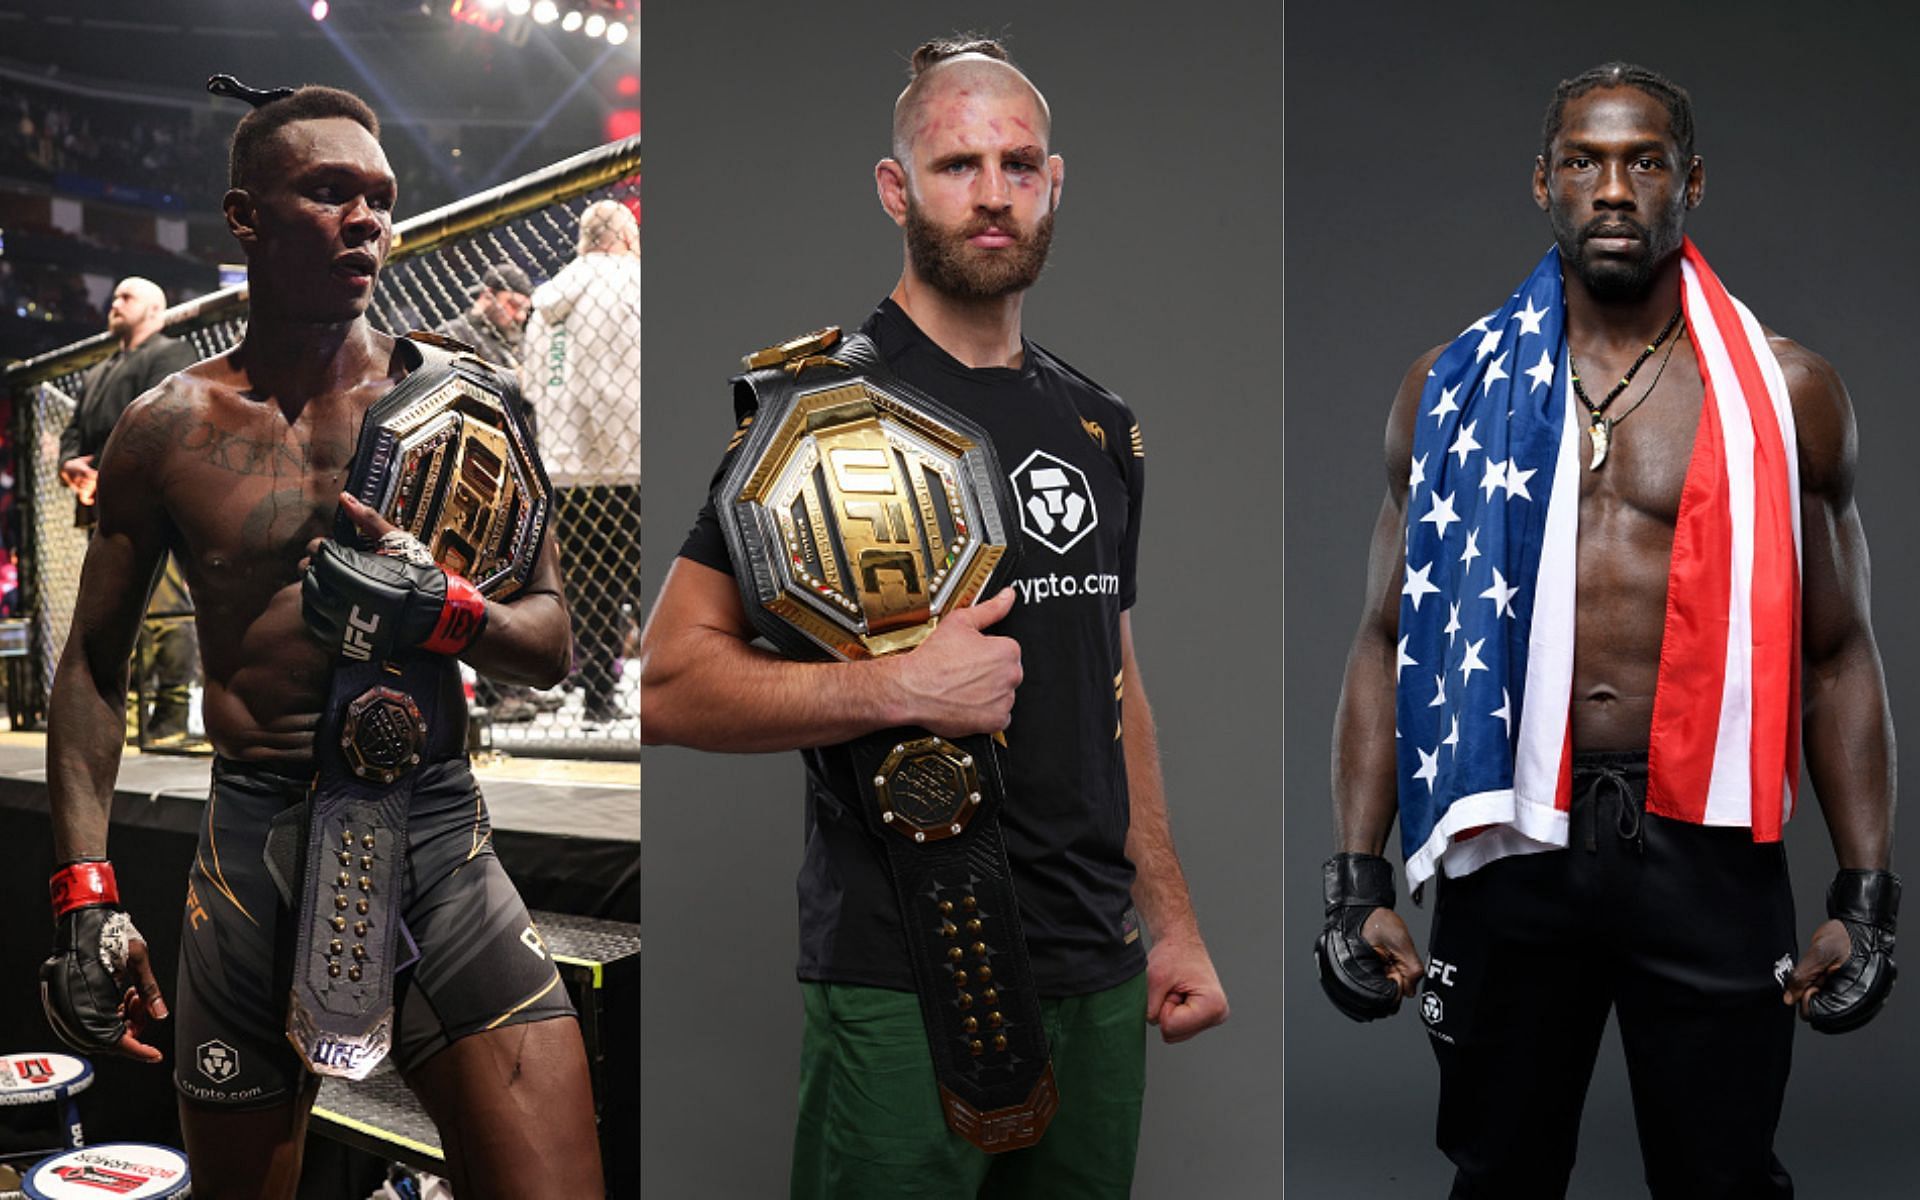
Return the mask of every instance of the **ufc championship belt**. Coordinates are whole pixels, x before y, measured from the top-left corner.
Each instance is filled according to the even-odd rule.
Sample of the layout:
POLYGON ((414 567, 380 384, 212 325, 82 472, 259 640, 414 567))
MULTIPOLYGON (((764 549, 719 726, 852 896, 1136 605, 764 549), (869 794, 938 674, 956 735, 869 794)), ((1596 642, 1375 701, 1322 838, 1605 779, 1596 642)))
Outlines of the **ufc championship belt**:
MULTIPOLYGON (((757 632, 790 658, 857 660, 910 650, 928 637, 943 616, 980 599, 997 568, 1010 569, 1016 549, 1006 529, 1016 501, 983 429, 890 374, 868 338, 828 329, 748 357, 733 389, 745 439, 713 494, 747 614, 757 632)), ((866 824, 885 848, 947 1125, 983 1151, 1012 1150, 1038 1141, 1059 1104, 998 817, 1005 795, 1003 760, 994 736, 942 739, 923 729, 895 727, 826 751, 849 754, 866 824)))
MULTIPOLYGON (((391 661, 355 660, 350 643, 336 667, 316 746, 316 777, 306 829, 293 986, 287 1020, 287 1034, 310 1071, 363 1080, 387 1053, 392 1041, 394 976, 405 940, 399 913, 405 876, 406 822, 418 767, 464 748, 465 730, 459 714, 440 710, 456 662, 441 654, 407 650, 391 661)), ((420 360, 413 371, 367 411, 346 491, 425 544, 439 566, 466 578, 489 600, 508 600, 527 583, 551 517, 551 487, 519 411, 516 384, 472 355, 454 354, 415 333, 401 343, 420 360)), ((335 540, 365 548, 365 541, 343 511, 336 517, 335 540)))

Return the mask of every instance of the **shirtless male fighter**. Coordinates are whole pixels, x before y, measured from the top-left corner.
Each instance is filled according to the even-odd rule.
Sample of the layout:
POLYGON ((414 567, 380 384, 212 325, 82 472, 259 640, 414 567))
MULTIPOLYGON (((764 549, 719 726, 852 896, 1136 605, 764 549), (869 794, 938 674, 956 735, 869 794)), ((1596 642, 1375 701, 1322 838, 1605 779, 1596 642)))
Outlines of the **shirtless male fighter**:
POLYGON ((1441 1070, 1439 1145, 1457 1168, 1452 1196, 1563 1196, 1573 1161, 1582 1102, 1609 1009, 1617 1009, 1651 1194, 1692 1199, 1792 1194, 1772 1145, 1788 1072, 1795 1008, 1818 1030, 1840 1033, 1870 1020, 1890 990, 1898 879, 1890 873, 1893 731, 1868 609, 1867 549, 1853 495, 1856 440, 1851 403, 1836 371, 1814 352, 1763 329, 1724 289, 1681 228, 1705 190, 1688 94, 1652 71, 1614 62, 1562 83, 1549 108, 1532 187, 1557 246, 1503 306, 1413 364, 1388 420, 1386 495, 1372 541, 1367 603, 1348 663, 1336 725, 1333 789, 1339 852, 1326 866, 1327 926, 1316 948, 1327 994, 1355 1020, 1387 1016, 1425 980, 1419 1007, 1441 1070), (1802 745, 1841 869, 1827 895, 1828 915, 1799 961, 1781 828, 1792 807, 1802 745), (1391 866, 1380 856, 1398 814, 1410 883, 1442 875, 1427 965, 1395 912, 1391 866))
MULTIPOLYGON (((397 191, 370 109, 350 93, 312 86, 262 104, 236 127, 224 213, 249 262, 251 307, 244 339, 231 350, 174 376, 129 407, 101 456, 98 530, 86 557, 78 609, 56 675, 50 711, 49 772, 59 872, 54 877, 57 947, 43 972, 49 1017, 80 1048, 159 1062, 150 1023, 169 1014, 138 935, 119 907, 105 858, 128 656, 149 583, 170 548, 180 559, 197 606, 208 735, 218 753, 188 893, 176 1011, 175 1079, 196 1197, 289 1197, 297 1184, 307 1115, 318 1086, 284 1037, 294 923, 261 859, 269 820, 308 795, 316 737, 338 648, 316 636, 352 604, 383 615, 409 644, 428 642, 450 589, 438 568, 410 568, 398 593, 373 588, 366 554, 327 539, 339 504, 370 537, 391 527, 341 494, 365 411, 419 360, 364 318, 389 246, 397 191)), ((567 995, 489 845, 486 813, 458 743, 429 747, 409 811, 407 883, 400 910, 421 956, 395 980, 394 1060, 441 1130, 460 1197, 602 1194, 586 1059, 567 995)), ((549 687, 568 669, 568 615, 550 538, 527 588, 506 605, 488 602, 478 636, 456 652, 483 673, 506 682, 549 687)), ((450 711, 460 713, 459 676, 449 655, 442 675, 450 711)))

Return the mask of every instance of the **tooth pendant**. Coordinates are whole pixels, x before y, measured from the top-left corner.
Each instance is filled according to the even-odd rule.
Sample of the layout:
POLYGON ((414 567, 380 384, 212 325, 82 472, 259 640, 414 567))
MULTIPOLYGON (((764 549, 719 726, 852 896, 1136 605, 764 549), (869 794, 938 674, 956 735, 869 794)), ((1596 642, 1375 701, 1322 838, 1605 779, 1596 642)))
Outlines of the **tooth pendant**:
POLYGON ((1611 421, 1603 417, 1596 417, 1589 426, 1589 434, 1593 449, 1593 453, 1589 466, 1589 470, 1598 470, 1605 460, 1609 449, 1611 421))

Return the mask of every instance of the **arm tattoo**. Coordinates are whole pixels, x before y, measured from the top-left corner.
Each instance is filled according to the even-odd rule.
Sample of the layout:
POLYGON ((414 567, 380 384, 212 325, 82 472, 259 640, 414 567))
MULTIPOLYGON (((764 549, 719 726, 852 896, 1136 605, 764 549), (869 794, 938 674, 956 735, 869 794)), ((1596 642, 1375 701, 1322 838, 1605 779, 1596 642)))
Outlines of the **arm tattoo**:
POLYGON ((119 465, 123 459, 137 466, 154 466, 161 462, 175 441, 179 429, 189 418, 186 401, 164 393, 144 409, 135 412, 133 420, 121 419, 96 465, 104 471, 110 462, 119 465))

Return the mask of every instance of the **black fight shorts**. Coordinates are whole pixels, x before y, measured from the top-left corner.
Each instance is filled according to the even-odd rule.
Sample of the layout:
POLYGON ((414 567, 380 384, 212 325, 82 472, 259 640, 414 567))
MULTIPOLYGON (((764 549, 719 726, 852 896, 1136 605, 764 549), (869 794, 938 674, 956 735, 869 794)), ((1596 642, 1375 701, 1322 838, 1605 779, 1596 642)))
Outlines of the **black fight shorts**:
MULTIPOLYGON (((306 798, 311 778, 217 758, 187 893, 174 1009, 176 1088, 193 1101, 230 1106, 258 1106, 288 1101, 302 1088, 304 1067, 284 1034, 297 925, 269 873, 263 855, 269 823, 276 814, 306 798)), ((539 932, 493 851, 487 809, 465 760, 422 766, 410 808, 402 916, 420 955, 396 977, 393 1061, 405 1073, 461 1037, 497 1027, 573 1015, 573 1007, 539 932)))
POLYGON ((1545 1200, 1566 1195, 1583 1104, 1608 1014, 1618 1017, 1647 1181, 1653 1200, 1744 1200, 1792 1196, 1791 1182, 1771 1150, 1788 1075, 1795 1016, 1781 996, 1795 956, 1794 912, 1783 845, 1754 842, 1748 829, 1703 827, 1644 813, 1645 753, 1584 753, 1575 755, 1569 848, 1496 860, 1465 876, 1441 880, 1420 1009, 1441 1069, 1438 1143, 1457 1168, 1452 1198, 1545 1200))

